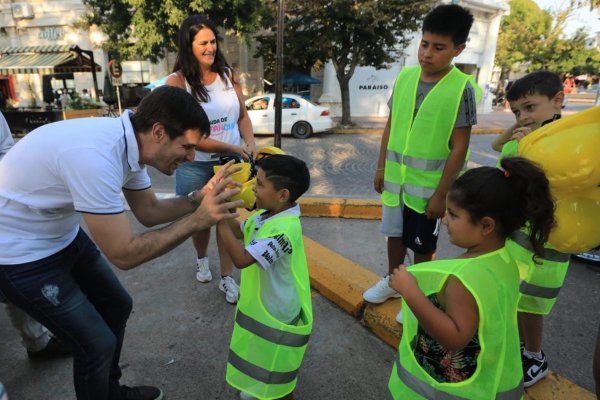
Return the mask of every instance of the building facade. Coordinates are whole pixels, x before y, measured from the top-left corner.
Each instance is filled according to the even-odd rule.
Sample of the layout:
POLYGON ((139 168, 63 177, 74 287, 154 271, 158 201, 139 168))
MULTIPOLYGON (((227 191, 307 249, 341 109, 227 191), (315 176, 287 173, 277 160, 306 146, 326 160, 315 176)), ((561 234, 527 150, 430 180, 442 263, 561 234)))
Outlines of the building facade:
MULTIPOLYGON (((44 92, 50 84, 55 96, 65 91, 71 93, 76 90, 80 95, 85 88, 93 99, 101 99, 108 62, 107 54, 101 49, 106 36, 94 27, 83 29, 74 27, 86 10, 82 0, 28 0, 22 3, 11 0, 0 0, 0 95, 13 107, 29 107, 42 106, 48 103, 49 97, 44 92), (96 80, 93 75, 92 70, 96 70, 96 80)), ((239 74, 245 93, 253 93, 262 90, 263 68, 262 59, 253 57, 254 49, 242 44, 235 35, 226 35, 223 44, 224 53, 232 66, 239 74)), ((174 66, 175 54, 170 54, 158 63, 154 64, 145 59, 121 61, 122 71, 121 83, 124 93, 139 94, 145 85, 169 74, 174 66)))
MULTIPOLYGON (((490 88, 499 78, 493 72, 495 53, 501 18, 508 14, 509 8, 508 3, 503 0, 460 0, 458 4, 469 9, 474 17, 474 21, 465 50, 455 60, 455 65, 460 68, 463 72, 472 74, 485 93, 477 112, 490 112, 492 99, 490 88)), ((410 44, 396 62, 392 63, 388 69, 377 69, 370 67, 358 67, 349 83, 351 116, 372 117, 380 117, 389 115, 387 103, 392 93, 395 79, 403 66, 413 66, 418 65, 417 54, 421 33, 412 33, 412 39, 410 44)), ((333 114, 341 117, 341 94, 334 68, 330 61, 323 70, 316 73, 317 78, 322 76, 323 84, 322 88, 313 88, 314 94, 321 104, 329 106, 333 114)))

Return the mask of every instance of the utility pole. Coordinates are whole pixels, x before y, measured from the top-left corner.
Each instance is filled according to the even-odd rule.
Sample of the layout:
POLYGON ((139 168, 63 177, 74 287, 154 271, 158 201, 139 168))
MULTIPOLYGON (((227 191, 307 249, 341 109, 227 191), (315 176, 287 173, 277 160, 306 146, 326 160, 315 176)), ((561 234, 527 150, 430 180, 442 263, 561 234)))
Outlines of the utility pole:
POLYGON ((284 0, 278 0, 277 14, 277 31, 276 54, 276 69, 275 92, 275 114, 274 137, 274 146, 280 148, 281 148, 282 109, 283 76, 283 67, 284 19, 284 0))

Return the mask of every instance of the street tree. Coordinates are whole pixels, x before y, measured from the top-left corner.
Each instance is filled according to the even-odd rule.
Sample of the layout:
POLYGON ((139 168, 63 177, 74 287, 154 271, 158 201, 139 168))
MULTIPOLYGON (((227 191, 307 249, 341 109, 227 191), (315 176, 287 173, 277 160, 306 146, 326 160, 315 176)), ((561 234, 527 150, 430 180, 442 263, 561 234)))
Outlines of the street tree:
POLYGON ((105 0, 83 0, 87 10, 80 22, 82 26, 96 25, 108 37, 102 48, 121 59, 149 59, 154 62, 164 58, 167 52, 176 51, 177 34, 180 23, 191 14, 204 14, 225 29, 234 31, 243 35, 259 30, 263 6, 261 0, 105 0))
POLYGON ((550 32, 552 28, 552 15, 548 12, 542 9, 532 0, 510 0, 510 14, 502 20, 496 48, 495 64, 502 69, 501 76, 502 80, 506 78, 515 64, 529 62, 532 58, 533 54, 540 52, 540 44, 550 32))
MULTIPOLYGON (((551 70, 560 73, 569 72, 574 73, 578 71, 593 72, 597 71, 598 60, 599 54, 597 50, 588 48, 586 43, 588 34, 584 29, 580 29, 570 37, 565 37, 564 28, 567 20, 577 8, 581 7, 583 3, 579 0, 571 0, 563 7, 552 11, 540 9, 533 0, 510 0, 511 13, 502 22, 496 50, 496 64, 502 68, 501 78, 505 80, 512 68, 518 65, 525 66, 528 72, 541 69, 551 70)), ((586 0, 589 4, 593 4, 594 0, 586 0)))
MULTIPOLYGON (((398 60, 403 50, 411 40, 411 32, 417 31, 425 13, 429 11, 434 3, 429 0, 305 0, 286 2, 285 16, 284 51, 284 67, 306 72, 322 66, 328 61, 332 62, 340 88, 342 104, 342 125, 351 123, 350 111, 349 82, 358 66, 369 66, 377 68, 386 68, 391 63, 398 60)), ((276 2, 272 1, 267 4, 268 15, 273 16, 265 18, 265 24, 270 26, 259 39, 260 45, 258 51, 264 58, 267 66, 274 65, 275 47, 275 39, 273 34, 276 30, 275 17, 276 2)))

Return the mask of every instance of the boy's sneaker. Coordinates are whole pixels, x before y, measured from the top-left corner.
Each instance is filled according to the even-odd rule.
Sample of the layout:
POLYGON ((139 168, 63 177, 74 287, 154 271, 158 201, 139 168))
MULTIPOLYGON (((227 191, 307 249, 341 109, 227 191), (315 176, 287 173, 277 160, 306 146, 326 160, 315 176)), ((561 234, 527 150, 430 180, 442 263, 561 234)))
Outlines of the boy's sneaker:
POLYGON ((403 316, 402 309, 400 309, 400 311, 398 313, 396 317, 396 321, 401 324, 403 324, 403 316))
POLYGON ((232 304, 237 303, 239 296, 239 287, 231 276, 226 276, 221 278, 219 285, 219 289, 226 294, 226 301, 232 304))
POLYGON ((212 276, 211 272, 209 268, 209 259, 208 257, 204 257, 202 258, 198 258, 197 261, 197 268, 196 279, 201 282, 205 283, 210 281, 212 280, 212 276))
POLYGON ((163 400, 163 394, 161 390, 155 387, 147 386, 129 387, 124 385, 120 387, 120 392, 117 400, 163 400))
POLYGON ((251 395, 244 392, 240 392, 240 399, 243 400, 256 400, 256 398, 251 395))
POLYGON ((402 296, 393 289, 389 287, 388 280, 390 275, 386 275, 386 276, 373 286, 364 292, 363 295, 364 300, 371 303, 382 303, 390 298, 399 298, 402 296))
POLYGON ((523 353, 523 365, 524 383, 524 387, 530 387, 543 378, 549 373, 548 364, 545 355, 542 350, 542 358, 540 359, 531 356, 526 352, 523 353))

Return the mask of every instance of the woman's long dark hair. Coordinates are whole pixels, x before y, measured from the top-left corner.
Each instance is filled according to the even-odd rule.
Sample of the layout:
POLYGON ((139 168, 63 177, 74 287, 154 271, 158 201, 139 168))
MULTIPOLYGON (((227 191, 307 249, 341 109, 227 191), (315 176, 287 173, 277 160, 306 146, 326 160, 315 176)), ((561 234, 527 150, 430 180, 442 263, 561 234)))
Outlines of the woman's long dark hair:
POLYGON ((542 169, 526 159, 519 157, 508 157, 501 160, 500 164, 502 168, 486 167, 475 168, 466 172, 452 184, 449 194, 449 198, 460 207, 468 212, 473 223, 477 222, 486 216, 493 218, 499 226, 499 232, 505 239, 514 232, 528 224, 529 230, 529 239, 536 256, 543 257, 544 250, 543 245, 547 241, 551 230, 555 223, 554 214, 555 207, 551 195, 548 181, 542 169))
POLYGON ((181 70, 186 80, 192 88, 192 94, 202 102, 206 102, 210 101, 210 97, 205 87, 202 82, 203 78, 200 66, 192 51, 192 45, 194 38, 199 31, 205 28, 211 29, 217 41, 217 49, 214 62, 211 67, 211 71, 216 72, 224 82, 226 74, 233 81, 233 73, 221 50, 221 39, 216 26, 211 20, 204 16, 198 15, 192 15, 183 21, 180 27, 178 35, 178 51, 173 73, 181 70))

